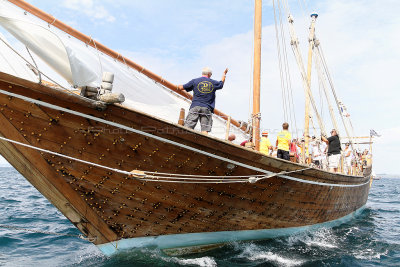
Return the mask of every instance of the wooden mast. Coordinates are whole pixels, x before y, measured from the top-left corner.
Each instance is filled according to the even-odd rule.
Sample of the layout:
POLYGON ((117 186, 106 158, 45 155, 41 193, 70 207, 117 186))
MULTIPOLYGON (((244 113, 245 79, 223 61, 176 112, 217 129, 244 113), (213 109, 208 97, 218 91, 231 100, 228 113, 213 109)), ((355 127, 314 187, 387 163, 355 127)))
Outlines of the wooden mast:
MULTIPOLYGON (((178 94, 186 98, 191 100, 192 96, 188 93, 184 91, 179 90, 176 85, 168 81, 136 63, 117 52, 96 41, 89 36, 82 33, 62 22, 56 19, 56 18, 49 14, 22 0, 7 0, 11 3, 25 10, 35 16, 66 33, 89 45, 98 50, 120 62, 129 66, 136 70, 145 75, 156 82, 159 83, 178 94)), ((229 116, 218 110, 214 108, 214 114, 221 117, 225 120, 227 120, 229 116)), ((241 127, 240 123, 232 118, 230 123, 244 130, 245 130, 245 127, 241 127)))
POLYGON ((261 64, 261 49, 262 27, 262 0, 255 0, 255 6, 254 29, 254 61, 253 84, 253 112, 252 116, 253 116, 252 120, 253 124, 253 142, 256 150, 259 151, 260 126, 260 118, 261 120, 260 111, 260 86, 261 64))
POLYGON ((307 92, 305 96, 305 120, 304 133, 305 147, 302 152, 302 159, 303 163, 307 163, 305 161, 306 152, 308 151, 309 143, 309 131, 310 109, 310 101, 311 81, 311 75, 312 59, 312 55, 314 44, 315 27, 315 23, 316 19, 319 16, 316 14, 312 14, 311 17, 312 18, 311 22, 309 38, 308 62, 307 71, 307 92))

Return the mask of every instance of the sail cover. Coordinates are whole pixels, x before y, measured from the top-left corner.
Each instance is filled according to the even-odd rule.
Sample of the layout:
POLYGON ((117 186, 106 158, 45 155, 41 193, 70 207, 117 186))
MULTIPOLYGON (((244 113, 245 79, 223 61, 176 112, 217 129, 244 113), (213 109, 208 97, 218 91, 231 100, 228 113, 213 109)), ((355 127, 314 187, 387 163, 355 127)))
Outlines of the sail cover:
MULTIPOLYGON (((126 100, 123 105, 175 123, 178 121, 180 109, 184 108, 187 113, 191 102, 152 80, 146 76, 69 35, 4 0, 0 0, 0 25, 31 51, 61 77, 64 81, 56 81, 65 85, 65 80, 73 88, 85 86, 99 87, 101 83, 102 73, 107 72, 114 73, 113 92, 124 93, 126 100)), ((225 138, 226 126, 226 121, 214 115, 211 135, 221 138, 225 138)), ((235 126, 231 126, 231 132, 237 135, 236 143, 248 138, 246 134, 235 126)), ((4 71, 1 65, 0 71, 4 71)), ((53 78, 48 72, 46 74, 53 78)), ((48 67, 39 67, 39 69, 48 67)))

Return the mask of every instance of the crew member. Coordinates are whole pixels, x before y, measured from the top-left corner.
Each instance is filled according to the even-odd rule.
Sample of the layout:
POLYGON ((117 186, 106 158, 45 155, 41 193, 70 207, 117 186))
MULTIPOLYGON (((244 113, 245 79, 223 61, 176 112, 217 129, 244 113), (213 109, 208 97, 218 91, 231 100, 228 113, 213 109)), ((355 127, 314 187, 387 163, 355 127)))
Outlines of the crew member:
POLYGON ((291 139, 292 139, 291 135, 288 130, 289 126, 289 124, 285 122, 282 126, 283 130, 282 131, 278 133, 277 138, 276 145, 278 150, 277 153, 277 157, 282 159, 289 160, 290 160, 289 148, 291 144, 291 139))
POLYGON ((217 81, 210 78, 212 75, 212 71, 209 67, 202 68, 202 77, 194 79, 183 85, 178 85, 178 89, 183 90, 189 91, 193 91, 193 99, 187 116, 184 125, 187 127, 194 129, 198 121, 200 120, 201 128, 201 133, 207 134, 211 131, 212 125, 212 115, 214 111, 215 106, 216 90, 222 89, 224 85, 225 80, 228 69, 225 69, 221 81, 217 81))
POLYGON ((331 132, 331 137, 327 138, 325 136, 321 136, 321 138, 328 146, 328 153, 327 151, 328 157, 328 166, 330 171, 333 172, 337 172, 339 163, 340 162, 341 152, 341 147, 340 140, 338 136, 337 132, 334 128, 331 132))
POLYGON ((268 131, 264 131, 263 130, 262 135, 260 142, 260 152, 266 155, 270 155, 270 151, 274 150, 273 149, 272 145, 268 137, 268 131))

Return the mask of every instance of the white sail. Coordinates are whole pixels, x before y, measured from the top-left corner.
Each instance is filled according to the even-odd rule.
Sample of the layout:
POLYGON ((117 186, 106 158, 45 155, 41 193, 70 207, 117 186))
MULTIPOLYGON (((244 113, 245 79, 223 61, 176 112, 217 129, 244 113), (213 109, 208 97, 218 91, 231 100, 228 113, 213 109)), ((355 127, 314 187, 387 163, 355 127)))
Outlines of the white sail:
POLYGON ((4 35, 0 33, 0 38, 4 41, 0 41, 0 71, 9 74, 28 80, 36 82, 38 81, 38 78, 29 66, 30 65, 14 53, 10 53, 9 43, 6 39, 4 35))
MULTIPOLYGON (((102 72, 110 72, 115 74, 113 92, 124 94, 126 99, 123 105, 175 123, 178 122, 180 109, 189 110, 190 102, 150 79, 146 76, 87 45, 28 13, 4 0, 0 0, 0 25, 13 35, 60 75, 73 87, 80 87, 85 86, 100 87, 102 72)), ((221 138, 225 138, 226 122, 215 115, 211 135, 221 138)), ((233 126, 230 131, 238 136, 236 143, 248 138, 246 134, 233 126)))

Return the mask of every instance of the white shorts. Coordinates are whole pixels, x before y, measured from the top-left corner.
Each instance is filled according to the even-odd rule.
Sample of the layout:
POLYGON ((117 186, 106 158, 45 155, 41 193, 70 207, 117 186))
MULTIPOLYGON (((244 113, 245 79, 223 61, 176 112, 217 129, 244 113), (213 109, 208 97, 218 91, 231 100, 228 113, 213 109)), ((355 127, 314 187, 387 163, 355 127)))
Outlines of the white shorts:
POLYGON ((328 167, 331 168, 338 168, 341 156, 341 154, 334 154, 329 156, 328 157, 328 167))

